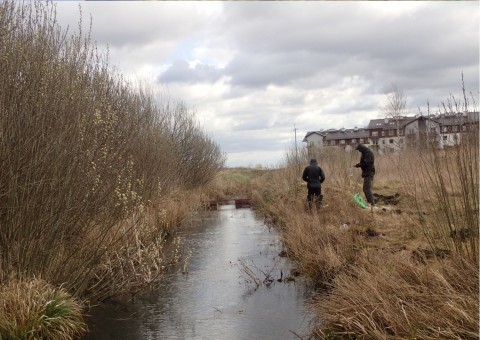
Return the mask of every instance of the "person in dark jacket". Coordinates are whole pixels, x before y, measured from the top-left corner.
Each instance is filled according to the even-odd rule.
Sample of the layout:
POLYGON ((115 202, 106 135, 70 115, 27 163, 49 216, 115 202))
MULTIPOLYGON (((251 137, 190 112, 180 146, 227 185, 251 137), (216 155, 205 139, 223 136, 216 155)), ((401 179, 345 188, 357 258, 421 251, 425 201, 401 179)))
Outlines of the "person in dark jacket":
POLYGON ((313 201, 316 205, 318 208, 321 204, 323 197, 321 194, 321 185, 325 180, 325 176, 323 170, 319 167, 316 159, 311 159, 310 165, 305 168, 303 172, 302 178, 307 184, 307 201, 310 209, 313 201))
POLYGON ((372 186, 373 180, 375 173, 374 160, 374 156, 373 151, 366 146, 362 144, 358 144, 356 148, 361 154, 361 158, 359 163, 353 166, 358 167, 362 169, 362 177, 364 180, 363 187, 363 191, 368 203, 372 206, 376 205, 375 204, 374 199, 372 192, 372 186))

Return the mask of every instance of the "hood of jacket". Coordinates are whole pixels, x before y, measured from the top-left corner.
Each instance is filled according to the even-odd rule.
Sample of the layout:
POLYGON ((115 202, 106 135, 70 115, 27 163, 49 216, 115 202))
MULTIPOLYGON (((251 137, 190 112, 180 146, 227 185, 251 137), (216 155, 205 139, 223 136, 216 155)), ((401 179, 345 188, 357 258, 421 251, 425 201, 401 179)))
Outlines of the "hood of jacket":
POLYGON ((364 145, 362 144, 358 144, 356 148, 354 149, 359 151, 361 152, 367 150, 365 149, 369 149, 364 145))

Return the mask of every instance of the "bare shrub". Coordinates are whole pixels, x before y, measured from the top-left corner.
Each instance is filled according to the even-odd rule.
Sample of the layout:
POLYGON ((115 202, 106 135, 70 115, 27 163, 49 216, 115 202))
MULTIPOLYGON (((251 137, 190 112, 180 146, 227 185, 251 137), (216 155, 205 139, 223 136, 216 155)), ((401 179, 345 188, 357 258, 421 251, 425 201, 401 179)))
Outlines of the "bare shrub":
POLYGON ((194 119, 194 112, 189 112, 184 103, 179 103, 175 104, 167 103, 162 109, 164 116, 164 123, 167 124, 169 137, 172 145, 173 156, 170 161, 174 168, 177 169, 177 177, 186 189, 190 189, 196 186, 206 184, 213 180, 216 173, 224 166, 225 156, 221 151, 218 145, 209 138, 194 119))
MULTIPOLYGON (((54 3, 17 3, 5 1, 0 4, 0 156, 2 163, 0 175, 0 282, 6 282, 9 277, 28 278, 38 276, 55 285, 62 285, 78 297, 102 299, 114 292, 138 288, 140 276, 147 283, 159 273, 142 272, 139 268, 151 264, 156 270, 162 266, 149 260, 161 252, 163 235, 173 231, 186 214, 182 209, 165 209, 172 214, 157 225, 158 238, 144 238, 150 233, 152 209, 176 197, 180 190, 191 190, 208 182, 223 165, 224 157, 219 148, 195 123, 195 117, 182 106, 159 105, 149 92, 141 88, 137 90, 108 65, 108 55, 102 55, 82 32, 70 36, 56 24, 54 3), (133 269, 126 270, 126 261, 134 263, 133 269), (168 220, 176 221, 173 226, 168 220)), ((186 207, 193 209, 197 206, 194 200, 186 207)))

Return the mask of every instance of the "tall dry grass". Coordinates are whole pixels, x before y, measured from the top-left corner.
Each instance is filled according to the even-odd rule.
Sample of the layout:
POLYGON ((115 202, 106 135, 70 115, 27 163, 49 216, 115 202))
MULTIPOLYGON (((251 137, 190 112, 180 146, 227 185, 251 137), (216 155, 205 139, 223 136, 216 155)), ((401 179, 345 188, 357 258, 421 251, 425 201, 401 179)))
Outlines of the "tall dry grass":
POLYGON ((219 147, 198 125, 193 111, 180 102, 160 102, 145 88, 136 89, 109 66, 108 56, 100 53, 83 31, 70 35, 55 20, 55 4, 47 2, 18 3, 4 0, 0 5, 0 157, 2 164, 0 171, 0 284, 15 279, 39 277, 54 285, 61 285, 75 296, 95 300, 101 300, 120 291, 137 291, 142 284, 148 284, 161 273, 165 258, 162 245, 185 215, 199 204, 192 191, 210 181, 223 166, 224 156, 219 147), (172 201, 187 203, 171 205, 172 201))
POLYGON ((478 128, 462 133, 462 142, 451 148, 440 150, 433 148, 426 151, 404 153, 399 160, 403 165, 404 170, 401 177, 416 209, 419 213, 419 223, 432 249, 445 249, 454 254, 478 263, 479 180, 479 147, 478 128))
MULTIPOLYGON (((324 197, 324 205, 321 209, 310 212, 307 208, 306 200, 307 192, 306 184, 301 182, 301 173, 296 166, 289 166, 273 171, 253 181, 252 200, 257 211, 265 216, 268 222, 281 229, 286 250, 293 259, 297 260, 301 270, 315 281, 319 286, 329 286, 334 277, 356 261, 356 253, 365 241, 365 235, 376 230, 376 222, 367 211, 360 211, 353 201, 354 183, 348 171, 346 162, 340 153, 333 150, 328 152, 328 158, 321 155, 316 155, 319 164, 326 174, 326 180, 322 186, 322 193, 324 197), (341 159, 344 171, 330 172, 334 167, 335 159, 341 159), (344 179, 338 178, 342 173, 348 176, 344 179)), ((309 161, 305 159, 305 167, 309 161)))
POLYGON ((301 181, 301 169, 295 159, 297 152, 291 151, 287 156, 285 167, 257 182, 253 195, 257 210, 281 230, 287 253, 298 262, 299 266, 320 288, 315 306, 318 312, 319 325, 316 335, 320 338, 354 338, 377 339, 401 338, 450 339, 478 339, 478 276, 478 131, 474 130, 462 137, 463 142, 450 150, 408 150, 400 154, 376 155, 376 173, 373 192, 388 195, 400 193, 399 205, 386 209, 362 210, 352 202, 352 193, 361 191, 361 178, 352 167, 358 160, 359 154, 330 149, 307 155, 302 153, 302 161, 306 166, 310 158, 316 158, 327 176, 322 188, 325 206, 319 210, 311 212, 305 209, 306 187, 301 181))
MULTIPOLYGON (((353 165, 357 164, 360 158, 360 153, 356 151, 345 151, 339 148, 334 147, 332 148, 326 148, 315 150, 311 150, 310 157, 312 158, 316 158, 325 173, 329 175, 328 180, 328 187, 334 187, 342 191, 348 192, 361 190, 361 172, 358 168, 354 168, 353 165)), ((303 165, 309 160, 305 155, 303 165)))
POLYGON ((467 261, 458 260, 434 261, 426 265, 413 262, 409 256, 401 256, 389 254, 369 254, 369 257, 362 257, 360 262, 349 270, 338 275, 333 281, 334 289, 327 295, 319 297, 318 309, 323 325, 316 334, 321 338, 348 338, 389 339, 478 339, 478 268, 467 261))

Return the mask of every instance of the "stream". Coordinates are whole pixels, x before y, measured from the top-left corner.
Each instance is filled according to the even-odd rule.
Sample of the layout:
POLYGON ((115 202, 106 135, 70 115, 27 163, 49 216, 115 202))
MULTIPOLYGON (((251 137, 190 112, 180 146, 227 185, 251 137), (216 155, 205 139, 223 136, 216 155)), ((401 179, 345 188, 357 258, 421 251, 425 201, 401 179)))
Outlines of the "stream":
POLYGON ((166 275, 159 290, 152 291, 136 297, 134 302, 126 304, 104 304, 94 309, 88 322, 90 332, 84 339, 119 339, 123 340, 152 339, 308 339, 311 331, 314 316, 310 308, 312 292, 300 276, 294 276, 294 264, 278 254, 282 251, 280 235, 274 228, 269 228, 249 208, 236 209, 234 205, 222 205, 219 210, 202 213, 196 223, 188 224, 180 233, 183 254, 191 254, 186 265, 182 264, 166 275))

